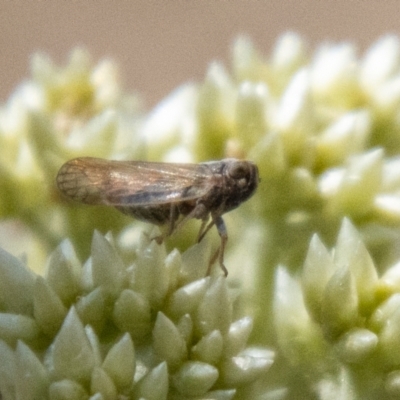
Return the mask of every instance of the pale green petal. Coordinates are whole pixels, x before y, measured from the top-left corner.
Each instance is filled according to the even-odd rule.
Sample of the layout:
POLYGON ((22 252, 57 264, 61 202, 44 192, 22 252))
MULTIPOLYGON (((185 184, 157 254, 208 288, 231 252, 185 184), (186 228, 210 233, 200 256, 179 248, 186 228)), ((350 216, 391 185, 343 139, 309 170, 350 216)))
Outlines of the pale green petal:
POLYGON ((306 305, 313 318, 320 322, 322 313, 321 306, 325 288, 327 283, 334 272, 335 268, 332 257, 317 235, 314 235, 311 240, 302 273, 302 281, 301 281, 304 298, 306 305))
POLYGON ((175 291, 169 299, 168 306, 168 312, 176 318, 192 312, 198 307, 205 293, 209 286, 210 281, 210 277, 206 277, 195 281, 188 284, 182 287, 175 291))
POLYGON ((177 249, 173 249, 166 257, 164 263, 165 268, 167 272, 167 278, 166 286, 169 288, 175 288, 178 286, 178 282, 180 277, 179 274, 181 270, 182 266, 182 260, 181 253, 177 249))
POLYGON ((89 397, 88 393, 85 390, 82 385, 72 380, 65 379, 53 382, 49 388, 49 400, 87 400, 89 397))
POLYGON ((167 271, 164 262, 166 255, 165 247, 157 244, 155 240, 150 240, 149 237, 155 237, 159 234, 159 230, 153 230, 148 238, 143 238, 144 247, 137 250, 137 257, 133 266, 132 267, 132 274, 130 278, 131 283, 130 288, 146 297, 150 303, 156 307, 159 307, 165 296, 168 289, 167 271))
POLYGON ((241 36, 235 41, 233 51, 233 72, 236 80, 241 81, 247 80, 251 81, 255 81, 268 77, 268 68, 261 56, 255 48, 251 40, 245 36, 241 36))
POLYGON ((249 350, 224 361, 221 366, 221 379, 224 384, 230 386, 243 385, 241 384, 252 382, 266 372, 270 368, 274 361, 274 352, 262 349, 249 349, 249 350))
POLYGON ((398 334, 400 327, 400 310, 396 309, 392 314, 388 316, 379 334, 379 351, 382 357, 384 365, 391 367, 395 367, 399 363, 400 357, 400 338, 398 334))
POLYGON ((219 400, 229 400, 233 399, 236 393, 236 390, 234 389, 230 389, 225 390, 208 391, 207 396, 208 399, 219 400))
POLYGON ((83 324, 89 324, 95 329, 101 331, 101 330, 106 322, 106 308, 108 297, 104 288, 105 287, 98 287, 86 295, 79 298, 75 305, 76 311, 79 317, 83 324))
POLYGON ((387 392, 390 396, 396 397, 400 395, 400 371, 398 370, 394 370, 388 374, 384 383, 385 384, 385 388, 387 392))
POLYGON ((182 361, 187 358, 187 351, 186 344, 178 329, 170 319, 159 311, 155 324, 153 332, 154 350, 159 359, 164 360, 168 363, 169 368, 173 369, 178 366, 179 366, 182 361))
POLYGON ((194 324, 190 314, 186 314, 180 318, 177 323, 176 326, 182 337, 186 342, 186 343, 190 343, 194 340, 193 336, 194 330, 194 324))
POLYGON ((211 365, 198 361, 186 361, 173 377, 173 386, 182 394, 188 396, 200 396, 205 394, 215 383, 219 376, 218 369, 211 365))
POLYGON ((200 304, 196 314, 196 325, 198 330, 204 335, 217 329, 223 334, 228 331, 232 318, 232 305, 229 298, 228 289, 224 278, 220 277, 213 281, 207 290, 201 303, 200 304))
POLYGON ((16 356, 12 348, 8 345, 2 340, 0 340, 0 357, 2 362, 0 364, 0 386, 2 397, 7 400, 15 398, 16 385, 18 384, 17 379, 17 363, 16 356))
POLYGON ((299 35, 293 32, 287 32, 278 38, 274 49, 273 50, 271 58, 271 63, 276 81, 274 82, 274 86, 277 85, 279 90, 286 84, 289 77, 302 65, 307 61, 306 48, 306 44, 299 35))
POLYGON ((357 80, 358 68, 354 46, 348 43, 342 43, 344 44, 320 46, 311 67, 311 75, 312 87, 316 100, 320 100, 322 104, 329 106, 353 107, 358 104, 361 94, 358 89, 358 84, 357 80))
POLYGON ((372 329, 379 332, 387 325, 387 322, 391 320, 393 316, 397 311, 400 307, 400 293, 396 293, 391 296, 385 301, 376 308, 370 319, 370 325, 372 329))
POLYGON ((45 276, 49 284, 65 304, 70 304, 75 299, 79 292, 79 275, 81 267, 72 244, 69 240, 64 240, 50 256, 45 276))
POLYGON ((19 339, 24 341, 31 342, 38 338, 40 330, 38 325, 34 319, 23 315, 7 313, 0 313, 0 337, 4 340, 10 343, 15 343, 19 339))
POLYGON ((366 110, 360 111, 352 111, 346 114, 342 115, 325 129, 319 136, 316 146, 317 156, 317 162, 324 168, 331 166, 340 164, 346 160, 349 156, 362 152, 371 134, 371 116, 366 110))
POLYGON ((33 311, 33 295, 35 279, 34 274, 29 270, 18 260, 2 249, 0 247, 0 303, 7 311, 29 315, 31 315, 33 311))
POLYGON ((380 281, 381 285, 381 292, 382 290, 384 296, 400 291, 400 262, 397 262, 388 269, 382 276, 380 281))
POLYGON ((351 400, 356 398, 357 394, 355 388, 355 384, 349 371, 344 368, 342 368, 336 376, 328 376, 324 379, 320 381, 316 389, 318 396, 321 400, 334 400, 332 399, 351 400))
POLYGON ((381 85, 373 94, 373 100, 376 106, 380 113, 384 115, 390 115, 396 112, 398 108, 400 100, 400 78, 397 73, 394 77, 388 80, 381 85))
POLYGON ((341 357, 345 362, 362 364, 366 359, 372 355, 377 347, 379 339, 377 335, 373 332, 369 330, 365 329, 354 329, 347 332, 340 340, 336 348, 339 353, 341 357))
POLYGON ((94 286, 102 286, 112 292, 118 291, 123 284, 126 277, 123 263, 116 251, 111 245, 99 232, 95 231, 92 243, 92 277, 94 286))
MULTIPOLYGON (((148 290, 147 295, 153 307, 160 307, 164 302, 167 294, 170 289, 170 285, 172 278, 170 280, 169 271, 165 262, 166 255, 165 247, 159 245, 153 240, 149 247, 155 246, 155 250, 151 250, 152 258, 145 261, 145 258, 149 258, 148 255, 139 253, 139 257, 141 256, 144 258, 137 260, 138 267, 144 271, 147 268, 151 268, 147 273, 148 278, 152 276, 152 280, 148 279, 146 283, 148 285, 147 290, 148 290), (152 261, 151 267, 147 265, 148 261, 152 261)), ((135 275, 135 279, 138 275, 135 275)), ((134 283, 133 287, 136 287, 134 283)))
POLYGON ((327 284, 322 301, 322 327, 326 335, 334 337, 353 327, 357 323, 358 307, 358 297, 357 295, 355 281, 351 274, 347 265, 337 269, 327 284))
POLYGON ((115 63, 108 59, 106 59, 101 61, 93 70, 91 74, 90 80, 95 88, 94 100, 98 107, 101 108, 117 103, 121 95, 119 72, 115 63))
POLYGON ((313 108, 311 103, 310 80, 309 72, 305 67, 295 74, 285 91, 281 99, 272 128, 281 132, 285 150, 290 158, 297 157, 303 153, 304 148, 307 144, 308 133, 314 129, 314 123, 313 108))
POLYGON ((275 175, 279 175, 283 173, 287 167, 287 160, 282 137, 278 133, 271 132, 262 139, 258 144, 250 153, 251 158, 258 160, 258 164, 260 168, 265 172, 266 176, 274 177, 275 175))
POLYGON ((387 35, 376 41, 368 50, 362 63, 361 76, 361 80, 366 89, 372 92, 376 87, 389 78, 393 76, 394 73, 398 72, 400 64, 400 46, 399 39, 393 35, 387 35))
POLYGON ((72 306, 60 330, 55 339, 48 362, 50 370, 54 371, 54 375, 60 378, 66 378, 83 382, 90 379, 95 363, 94 355, 82 324, 74 308, 72 306))
POLYGON ((92 396, 90 396, 89 400, 104 400, 104 398, 102 394, 101 393, 97 393, 92 396))
MULTIPOLYGON (((146 139, 147 148, 150 160, 165 160, 166 154, 166 150, 179 143, 190 149, 192 147, 196 137, 196 124, 194 121, 195 109, 198 96, 198 90, 197 85, 191 83, 187 83, 176 89, 156 106, 154 110, 150 112, 144 122, 141 132, 146 139)), ((175 159, 175 162, 189 162, 194 160, 186 159, 175 159)))
POLYGON ((198 129, 198 139, 196 145, 196 153, 201 160, 206 158, 213 159, 218 158, 219 154, 223 151, 224 142, 229 137, 233 122, 236 96, 236 91, 230 77, 223 66, 217 62, 213 62, 208 69, 203 85, 199 88, 198 95, 198 100, 196 105, 198 129))
POLYGON ((263 83, 244 82, 238 89, 238 96, 236 104, 236 133, 240 141, 244 140, 247 148, 251 147, 255 144, 254 142, 257 138, 265 133, 267 129, 267 107, 269 94, 268 91, 268 87, 263 83))
POLYGON ((115 323, 121 331, 129 331, 133 338, 139 338, 143 337, 151 331, 151 310, 150 305, 146 297, 129 289, 124 289, 114 304, 113 315, 113 319, 115 323))
POLYGON ((135 392, 139 398, 139 396, 148 400, 166 400, 168 393, 168 370, 165 361, 156 367, 147 374, 138 384, 135 388, 135 392))
POLYGON ((314 362, 315 358, 324 357, 326 351, 321 332, 319 328, 314 324, 305 307, 300 284, 292 277, 288 273, 282 266, 277 271, 275 279, 276 283, 274 303, 274 324, 280 349, 293 365, 305 363, 314 362))
MULTIPOLYGON (((205 276, 209 266, 209 261, 211 257, 211 251, 209 242, 208 242, 207 238, 198 243, 192 246, 182 254, 182 264, 183 264, 181 280, 182 283, 189 283, 202 278, 205 276)), ((219 268, 218 266, 215 267, 219 268)))
POLYGON ((101 394, 102 398, 106 400, 117 400, 117 389, 112 380, 103 369, 97 367, 92 371, 91 383, 90 388, 91 386, 91 393, 94 394, 98 393, 101 394))
POLYGON ((135 352, 133 343, 129 333, 126 333, 108 352, 104 360, 102 367, 104 370, 111 378, 117 387, 122 388, 128 387, 132 384, 135 371, 135 352))
POLYGON ((86 325, 85 328, 85 332, 92 350, 94 359, 94 365, 97 366, 101 366, 103 357, 101 345, 99 341, 99 338, 94 330, 90 325, 86 325))
POLYGON ((376 290, 378 282, 378 275, 375 265, 364 244, 360 235, 348 219, 344 219, 338 237, 334 255, 334 261, 337 267, 340 267, 347 264, 355 281, 359 301, 360 311, 370 313, 370 307, 374 305, 376 298, 376 290))
POLYGON ((374 204, 374 208, 376 213, 378 217, 384 221, 386 221, 391 224, 395 223, 397 225, 400 221, 400 198, 397 194, 393 195, 389 194, 383 194, 375 196, 374 204))
POLYGON ((96 116, 85 125, 72 130, 69 132, 68 143, 72 151, 76 152, 79 155, 83 153, 89 156, 95 156, 105 157, 109 152, 110 146, 110 142, 114 142, 117 129, 117 116, 115 112, 111 110, 107 110, 96 116))
POLYGON ((224 342, 224 340, 221 334, 218 330, 214 330, 205 336, 203 336, 199 342, 191 349, 191 357, 195 359, 209 364, 216 365, 218 362, 222 354, 224 342))
POLYGON ((34 289, 34 316, 38 324, 43 332, 48 335, 53 335, 57 333, 67 313, 67 310, 64 306, 61 300, 43 277, 37 276, 34 289))
MULTIPOLYGON (((39 360, 29 347, 19 340, 15 353, 17 373, 16 399, 33 400, 41 398, 46 398, 49 382, 47 371, 39 360)), ((1 362, 4 362, 3 357, 1 362)))
POLYGON ((351 159, 348 168, 344 173, 334 196, 330 201, 332 203, 327 206, 332 208, 332 212, 336 212, 340 210, 344 213, 349 213, 355 216, 363 216, 372 210, 374 198, 380 188, 383 163, 383 149, 377 149, 351 159))
POLYGON ((253 327, 253 319, 248 316, 236 321, 231 324, 228 332, 225 337, 224 350, 224 357, 231 357, 240 352, 243 351, 247 343, 253 327))

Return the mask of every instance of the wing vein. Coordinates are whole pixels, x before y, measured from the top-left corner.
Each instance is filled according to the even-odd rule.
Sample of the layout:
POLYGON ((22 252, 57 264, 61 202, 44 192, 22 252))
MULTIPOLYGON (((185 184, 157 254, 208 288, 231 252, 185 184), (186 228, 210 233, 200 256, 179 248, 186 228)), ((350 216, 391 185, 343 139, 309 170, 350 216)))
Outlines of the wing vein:
POLYGON ((69 161, 61 167, 57 177, 57 183, 60 190, 67 196, 75 200, 89 204, 104 204, 116 206, 127 206, 154 205, 194 199, 205 195, 213 185, 213 175, 211 169, 206 164, 189 164, 157 163, 137 161, 112 161, 87 157, 79 158, 69 161))

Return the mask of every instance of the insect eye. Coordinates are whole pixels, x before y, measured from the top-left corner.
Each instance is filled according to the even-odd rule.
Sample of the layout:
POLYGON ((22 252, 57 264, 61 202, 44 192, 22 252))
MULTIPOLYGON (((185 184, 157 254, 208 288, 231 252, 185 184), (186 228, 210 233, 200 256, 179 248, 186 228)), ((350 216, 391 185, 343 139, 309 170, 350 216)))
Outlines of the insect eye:
POLYGON ((236 163, 231 166, 230 167, 228 172, 231 177, 235 179, 239 179, 247 177, 249 173, 249 169, 247 165, 244 163, 239 162, 237 163, 236 163))

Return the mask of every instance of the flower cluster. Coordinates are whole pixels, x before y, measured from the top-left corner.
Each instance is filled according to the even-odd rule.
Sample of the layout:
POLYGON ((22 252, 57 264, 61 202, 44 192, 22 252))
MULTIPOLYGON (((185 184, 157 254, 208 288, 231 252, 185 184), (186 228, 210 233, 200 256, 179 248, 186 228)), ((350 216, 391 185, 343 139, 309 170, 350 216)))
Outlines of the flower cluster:
POLYGON ((0 252, 0 287, 2 312, 0 316, 0 390, 3 400, 16 399, 115 399, 119 398, 176 399, 231 399, 236 393, 240 399, 257 379, 268 370, 273 361, 274 352, 260 348, 245 347, 253 325, 250 317, 237 318, 238 289, 229 288, 225 279, 217 275, 204 277, 208 265, 205 256, 210 253, 208 244, 204 242, 191 248, 181 255, 176 249, 167 255, 164 247, 143 234, 137 247, 135 259, 127 266, 121 259, 111 237, 107 239, 96 232, 93 237, 91 256, 82 267, 70 242, 65 240, 50 256, 45 276, 35 275, 18 260, 4 251, 0 252))
MULTIPOLYGON (((271 298, 263 293, 271 293, 274 270, 280 262, 292 270, 301 268, 312 234, 317 233, 326 244, 333 245, 343 218, 347 216, 355 223, 375 261, 378 269, 382 271, 396 260, 400 211, 400 173, 399 162, 400 126, 397 109, 400 102, 400 42, 397 37, 387 36, 377 41, 360 59, 351 43, 321 45, 311 58, 303 41, 297 34, 289 33, 280 38, 269 60, 259 54, 248 39, 242 38, 235 43, 231 72, 218 62, 212 63, 203 83, 198 85, 183 85, 145 118, 142 131, 149 140, 152 156, 168 161, 175 160, 193 161, 228 157, 249 158, 259 165, 261 181, 257 194, 233 218, 227 216, 233 260, 231 270, 245 282, 246 288, 259 299, 264 298, 263 309, 270 309, 271 298), (245 271, 241 266, 245 261, 248 267, 245 271)), ((267 324, 256 318, 260 341, 270 334, 263 329, 267 324)))
MULTIPOLYGON (((380 277, 360 235, 348 219, 344 219, 334 248, 330 253, 316 234, 312 239, 300 278, 292 277, 285 266, 279 266, 276 275, 276 284, 274 298, 274 320, 280 349, 293 371, 300 371, 308 384, 302 387, 301 391, 304 398, 311 396, 312 390, 320 399, 339 398, 381 398, 398 397, 400 393, 399 376, 400 355, 399 348, 399 334, 400 330, 399 305, 400 297, 399 262, 392 266, 380 277)), ((295 390, 289 382, 287 390, 295 390)), ((300 388, 296 388, 297 396, 300 388)))
MULTIPOLYGON (((71 389, 86 396, 149 398, 223 398, 295 398, 298 390, 304 398, 384 398, 399 393, 397 319, 400 205, 400 39, 390 35, 379 40, 360 58, 352 44, 322 44, 312 57, 301 37, 291 33, 282 36, 268 59, 259 54, 247 38, 236 41, 230 71, 218 62, 212 63, 202 84, 184 84, 147 115, 139 114, 136 99, 121 93, 114 64, 106 60, 93 68, 85 52, 75 50, 67 67, 57 68, 44 56, 34 57, 32 79, 20 87, 0 112, 0 218, 14 218, 15 225, 0 224, 0 239, 18 237, 29 228, 33 234, 23 245, 31 266, 44 266, 44 256, 65 237, 70 237, 78 257, 66 241, 52 254, 45 278, 35 277, 13 258, 3 255, 5 283, 0 295, 3 318, 3 357, 14 369, 0 369, 3 396, 26 398, 25 393, 47 393, 56 400, 71 389), (264 382, 247 386, 269 367, 273 356, 264 350, 243 348, 253 325, 248 317, 236 318, 235 292, 222 278, 204 277, 209 252, 205 244, 198 245, 179 256, 141 238, 136 246, 135 261, 131 264, 132 245, 118 250, 96 233, 89 261, 82 266, 77 260, 87 258, 93 229, 115 232, 120 246, 130 230, 119 236, 124 218, 114 211, 63 204, 53 183, 57 170, 65 160, 81 155, 121 159, 138 159, 146 145, 146 159, 170 162, 194 162, 231 157, 250 159, 258 164, 261 180, 256 196, 226 218, 229 236, 226 256, 231 282, 239 281, 254 321, 253 340, 275 345, 281 356, 264 382), (23 381, 19 371, 29 372, 35 370, 35 379, 23 381), (114 369, 115 364, 126 364, 126 369, 114 369), (115 362, 130 353, 129 361, 115 362)), ((188 245, 190 228, 167 244, 188 245)))
MULTIPOLYGON (((34 55, 32 62, 32 78, 19 86, 7 103, 0 110, 0 214, 0 218, 15 221, 14 226, 7 225, 7 230, 14 229, 18 231, 18 236, 28 236, 36 248, 42 248, 41 257, 37 251, 33 253, 31 267, 42 265, 47 254, 65 237, 72 237, 79 253, 83 254, 95 227, 105 230, 122 227, 122 219, 105 210, 102 217, 88 210, 67 208, 65 201, 60 208, 61 199, 55 186, 55 177, 60 166, 68 159, 79 156, 95 156, 109 158, 135 158, 143 150, 137 131, 140 121, 137 100, 132 96, 124 94, 121 89, 116 64, 106 59, 94 67, 87 52, 77 49, 71 55, 66 67, 57 67, 46 55, 34 55)), ((14 236, 4 234, 6 242, 12 241, 14 236)))
POLYGON ((320 47, 312 59, 307 53, 305 44, 298 35, 288 33, 279 40, 269 60, 263 58, 246 38, 239 39, 235 45, 231 74, 218 62, 212 64, 203 83, 197 86, 185 85, 174 93, 150 114, 143 125, 143 132, 153 139, 151 149, 156 156, 169 160, 179 156, 185 160, 200 160, 227 157, 247 157, 258 163, 262 183, 251 207, 257 212, 257 221, 263 216, 270 245, 265 256, 276 262, 283 259, 292 269, 300 266, 313 233, 318 232, 328 243, 333 244, 343 216, 351 217, 363 233, 375 256, 376 243, 393 246, 393 235, 386 231, 400 222, 399 172, 397 155, 400 149, 398 109, 400 102, 400 40, 390 35, 381 39, 370 48, 363 59, 358 60, 355 48, 352 44, 327 44, 320 47))

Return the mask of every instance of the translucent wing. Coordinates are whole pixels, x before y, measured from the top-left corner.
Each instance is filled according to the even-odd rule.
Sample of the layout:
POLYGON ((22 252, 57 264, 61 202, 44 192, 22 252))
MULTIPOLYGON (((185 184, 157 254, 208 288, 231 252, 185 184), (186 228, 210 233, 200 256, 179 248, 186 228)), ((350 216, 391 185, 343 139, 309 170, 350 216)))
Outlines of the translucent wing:
POLYGON ((57 176, 57 184, 61 192, 74 200, 89 204, 103 204, 115 206, 129 206, 154 205, 196 199, 206 194, 214 184, 214 176, 210 167, 205 164, 183 164, 130 161, 112 161, 96 158, 85 157, 71 160, 64 164, 60 169, 57 176))

